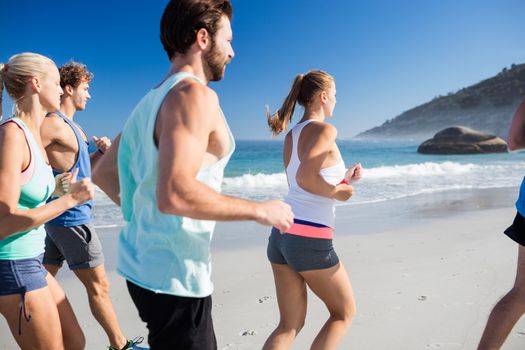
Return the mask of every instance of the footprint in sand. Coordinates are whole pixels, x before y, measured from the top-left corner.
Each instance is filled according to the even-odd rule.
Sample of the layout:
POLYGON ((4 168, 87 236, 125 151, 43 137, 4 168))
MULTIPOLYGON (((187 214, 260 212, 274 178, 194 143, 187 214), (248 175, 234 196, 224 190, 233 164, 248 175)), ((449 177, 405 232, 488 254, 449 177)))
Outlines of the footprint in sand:
POLYGON ((454 343, 450 342, 452 343, 434 343, 428 344, 424 347, 426 348, 429 349, 451 349, 449 350, 456 349, 461 349, 462 345, 461 343, 454 343))
POLYGON ((240 343, 230 343, 232 344, 228 344, 224 347, 220 349, 222 350, 249 350, 253 349, 253 348, 252 344, 240 343))
POLYGON ((268 296, 265 296, 261 298, 258 300, 258 303, 264 303, 268 300, 272 298, 268 296))

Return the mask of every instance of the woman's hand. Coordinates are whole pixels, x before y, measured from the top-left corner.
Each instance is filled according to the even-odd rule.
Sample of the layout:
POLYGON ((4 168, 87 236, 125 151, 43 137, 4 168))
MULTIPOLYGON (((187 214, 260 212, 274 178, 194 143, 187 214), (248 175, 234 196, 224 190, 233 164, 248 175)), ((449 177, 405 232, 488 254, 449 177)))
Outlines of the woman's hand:
POLYGON ((356 182, 361 179, 362 175, 362 167, 360 163, 357 163, 348 169, 345 175, 344 180, 349 184, 356 182))
POLYGON ((69 183, 69 190, 67 194, 72 201, 73 206, 80 204, 92 199, 94 195, 94 186, 89 178, 84 178, 77 182, 76 179, 78 172, 78 167, 71 176, 71 179, 69 183))

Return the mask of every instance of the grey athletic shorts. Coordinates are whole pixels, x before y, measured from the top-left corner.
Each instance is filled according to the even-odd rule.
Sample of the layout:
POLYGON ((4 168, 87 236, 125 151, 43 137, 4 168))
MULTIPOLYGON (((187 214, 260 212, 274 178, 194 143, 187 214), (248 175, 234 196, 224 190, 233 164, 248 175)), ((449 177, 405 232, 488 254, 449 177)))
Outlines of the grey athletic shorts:
POLYGON ((324 269, 332 267, 339 263, 339 259, 333 247, 332 239, 313 238, 290 234, 283 234, 275 228, 272 229, 267 248, 267 256, 270 262, 276 264, 287 264, 296 272, 300 272, 310 270, 324 269))
POLYGON ((93 227, 89 224, 67 227, 50 225, 46 224, 45 227, 47 233, 45 243, 45 251, 43 260, 43 264, 62 266, 64 260, 66 260, 71 270, 91 268, 101 265, 104 261, 102 247, 97 234, 93 227))

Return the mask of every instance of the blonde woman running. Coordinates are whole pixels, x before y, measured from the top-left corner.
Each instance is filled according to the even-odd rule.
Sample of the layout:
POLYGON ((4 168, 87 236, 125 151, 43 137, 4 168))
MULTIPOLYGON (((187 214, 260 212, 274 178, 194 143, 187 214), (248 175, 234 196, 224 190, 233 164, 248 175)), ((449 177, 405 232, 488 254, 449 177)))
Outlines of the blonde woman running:
POLYGON ((296 103, 304 107, 304 116, 285 137, 283 159, 289 185, 289 192, 284 201, 291 206, 295 218, 292 227, 284 232, 275 227, 271 231, 267 252, 273 271, 280 314, 280 322, 264 345, 263 349, 288 349, 305 322, 307 307, 307 286, 325 303, 330 316, 313 342, 311 349, 335 349, 346 332, 355 313, 355 302, 349 278, 332 245, 335 220, 334 205, 336 201, 347 201, 352 195, 351 183, 361 179, 361 165, 357 164, 347 170, 336 143, 337 129, 332 125, 325 122, 325 118, 331 117, 336 103, 336 89, 334 79, 324 71, 313 71, 297 76, 283 106, 272 116, 268 114, 268 122, 274 136, 284 131, 292 118, 296 103))
POLYGON ((4 85, 14 102, 16 111, 14 117, 0 125, 0 313, 4 316, 17 343, 23 349, 84 349, 85 339, 70 305, 63 291, 56 281, 41 264, 44 251, 45 232, 43 224, 66 210, 93 198, 93 188, 88 178, 75 183, 76 174, 72 176, 67 195, 57 189, 62 187, 60 177, 57 184, 42 145, 39 129, 47 113, 58 110, 62 92, 58 70, 53 61, 41 54, 23 53, 11 57, 7 64, 0 64, 0 95, 4 85), (63 195, 47 205, 46 200, 53 195, 63 195))

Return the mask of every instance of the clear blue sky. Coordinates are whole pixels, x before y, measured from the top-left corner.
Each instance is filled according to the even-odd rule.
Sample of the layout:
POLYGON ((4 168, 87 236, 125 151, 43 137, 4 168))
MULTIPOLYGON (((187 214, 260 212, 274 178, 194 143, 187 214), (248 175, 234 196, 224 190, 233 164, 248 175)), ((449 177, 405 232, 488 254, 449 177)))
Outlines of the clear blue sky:
MULTIPOLYGON (((525 62, 525 0, 368 0, 364 1, 344 0, 233 0, 234 12, 233 24, 235 58, 228 67, 223 81, 211 85, 219 94, 222 105, 236 139, 270 139, 265 122, 265 104, 276 110, 287 93, 295 74, 320 67, 336 78, 338 103, 333 120, 341 138, 346 138, 372 127, 433 98, 475 83, 498 73, 503 67, 525 62)), ((147 1, 54 1, 2 0, 0 19, 0 62, 5 62, 13 54, 26 51, 36 52, 49 56, 59 65, 72 59, 85 63, 95 75, 91 90, 92 98, 86 110, 76 115, 76 119, 90 134, 114 136, 118 133, 130 112, 141 97, 161 80, 168 71, 169 63, 159 40, 159 23, 166 1, 153 0, 147 1)), ((4 103, 4 110, 10 111, 10 103, 4 103)))

